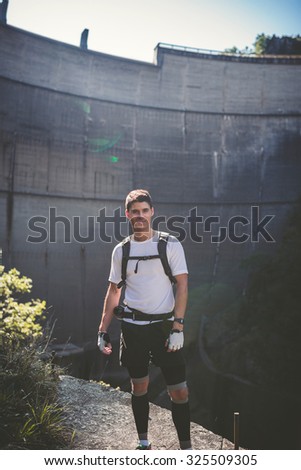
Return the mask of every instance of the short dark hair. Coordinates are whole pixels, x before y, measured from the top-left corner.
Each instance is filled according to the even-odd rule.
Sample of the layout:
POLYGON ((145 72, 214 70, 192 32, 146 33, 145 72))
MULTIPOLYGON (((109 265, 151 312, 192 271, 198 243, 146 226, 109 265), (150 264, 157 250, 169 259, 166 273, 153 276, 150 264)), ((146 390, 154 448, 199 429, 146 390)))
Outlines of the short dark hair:
POLYGON ((130 192, 127 196, 125 202, 125 208, 128 212, 129 211, 132 204, 136 202, 146 202, 150 205, 151 209, 153 206, 151 197, 148 191, 143 189, 135 189, 130 192))

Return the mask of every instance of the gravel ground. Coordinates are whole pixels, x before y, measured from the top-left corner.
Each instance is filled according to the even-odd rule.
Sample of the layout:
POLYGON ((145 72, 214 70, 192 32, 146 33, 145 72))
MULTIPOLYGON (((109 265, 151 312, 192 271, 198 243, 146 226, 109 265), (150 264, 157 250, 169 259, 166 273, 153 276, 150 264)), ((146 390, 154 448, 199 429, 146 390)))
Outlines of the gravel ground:
MULTIPOLYGON (((75 437, 72 445, 72 449, 130 450, 135 448, 137 444, 137 437, 131 407, 131 395, 101 383, 92 382, 68 376, 61 376, 59 387, 59 400, 65 411, 67 424, 75 430, 75 437)), ((179 449, 178 442, 170 411, 150 403, 149 437, 152 443, 152 449, 179 449)), ((233 444, 220 436, 214 434, 196 423, 191 423, 191 430, 193 449, 210 449, 214 450, 234 448, 233 444)))

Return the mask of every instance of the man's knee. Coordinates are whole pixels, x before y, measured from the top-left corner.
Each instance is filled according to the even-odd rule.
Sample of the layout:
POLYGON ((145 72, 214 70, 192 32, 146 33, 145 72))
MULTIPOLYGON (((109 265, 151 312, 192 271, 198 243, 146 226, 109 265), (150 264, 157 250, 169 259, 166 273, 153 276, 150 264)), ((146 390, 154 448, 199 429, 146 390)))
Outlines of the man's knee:
POLYGON ((145 376, 147 377, 139 378, 131 378, 132 389, 132 393, 137 396, 140 396, 146 394, 148 389, 149 381, 149 376, 145 376))
POLYGON ((167 386, 168 392, 172 401, 175 403, 184 403, 188 402, 188 396, 189 394, 187 384, 186 382, 181 382, 181 383, 173 385, 169 385, 167 386))

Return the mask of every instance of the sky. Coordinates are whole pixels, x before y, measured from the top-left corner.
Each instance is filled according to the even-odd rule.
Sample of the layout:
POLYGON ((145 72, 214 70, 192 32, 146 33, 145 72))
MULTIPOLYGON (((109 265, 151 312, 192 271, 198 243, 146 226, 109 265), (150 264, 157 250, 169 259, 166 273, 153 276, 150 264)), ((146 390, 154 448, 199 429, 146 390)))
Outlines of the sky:
POLYGON ((153 62, 154 49, 159 42, 210 50, 222 50, 235 46, 242 50, 247 46, 251 48, 258 34, 262 33, 279 36, 301 34, 301 0, 9 0, 7 15, 7 24, 79 47, 81 33, 85 28, 89 29, 88 48, 91 50, 142 61, 153 62))

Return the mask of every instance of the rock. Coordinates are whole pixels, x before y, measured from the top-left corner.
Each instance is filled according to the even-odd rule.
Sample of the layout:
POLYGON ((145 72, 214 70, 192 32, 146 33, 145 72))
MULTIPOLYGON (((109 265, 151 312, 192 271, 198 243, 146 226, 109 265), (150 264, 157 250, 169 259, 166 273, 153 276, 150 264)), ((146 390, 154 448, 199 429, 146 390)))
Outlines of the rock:
MULTIPOLYGON (((75 437, 72 445, 72 449, 132 450, 137 446, 137 438, 131 406, 131 397, 130 393, 120 391, 102 383, 88 381, 68 376, 60 376, 58 401, 64 409, 66 416, 66 422, 75 432, 75 437)), ((178 440, 169 410, 150 403, 150 412, 149 435, 153 449, 159 449, 166 450, 179 448, 178 440)), ((193 449, 234 449, 232 443, 192 422, 191 427, 193 449)))

